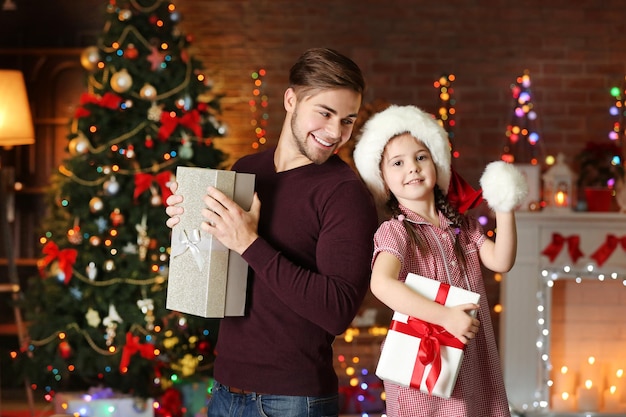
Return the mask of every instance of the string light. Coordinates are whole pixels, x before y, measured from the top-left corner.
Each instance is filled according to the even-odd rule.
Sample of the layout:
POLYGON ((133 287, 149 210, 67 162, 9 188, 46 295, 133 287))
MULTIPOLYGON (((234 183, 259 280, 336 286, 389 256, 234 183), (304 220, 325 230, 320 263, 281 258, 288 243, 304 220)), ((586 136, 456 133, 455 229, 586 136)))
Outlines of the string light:
POLYGON ((438 80, 434 82, 434 87, 439 89, 439 107, 436 116, 439 123, 447 132, 450 146, 453 158, 457 158, 460 156, 458 151, 454 148, 454 140, 455 136, 453 129, 456 124, 454 117, 456 113, 456 101, 453 97, 454 92, 452 86, 455 76, 454 74, 443 74, 438 80))
POLYGON ((534 410, 540 409, 544 411, 548 409, 550 388, 553 384, 550 375, 552 364, 550 353, 551 329, 552 291, 556 280, 572 279, 576 284, 580 284, 585 280, 592 280, 605 281, 608 276, 610 281, 621 281, 626 287, 626 274, 622 274, 616 271, 609 272, 596 270, 594 264, 590 263, 582 267, 575 268, 569 265, 564 265, 557 268, 546 268, 541 271, 540 278, 540 287, 537 293, 536 307, 537 315, 536 321, 537 325, 537 336, 536 343, 539 373, 538 384, 535 390, 535 400, 532 405, 534 410))
POLYGON ((503 149, 502 160, 507 162, 528 163, 535 165, 538 164, 538 153, 537 148, 540 136, 537 130, 537 115, 534 109, 533 99, 530 88, 531 82, 529 71, 525 69, 524 74, 516 78, 516 83, 511 85, 512 96, 514 103, 511 120, 506 130, 507 142, 503 149))
POLYGON ((267 112, 268 104, 268 97, 265 93, 263 78, 266 76, 266 70, 262 68, 257 71, 252 72, 251 77, 253 81, 253 87, 252 94, 253 98, 249 102, 250 108, 252 115, 251 124, 254 130, 256 138, 251 147, 256 150, 262 145, 266 144, 267 140, 266 135, 266 130, 269 117, 267 112))

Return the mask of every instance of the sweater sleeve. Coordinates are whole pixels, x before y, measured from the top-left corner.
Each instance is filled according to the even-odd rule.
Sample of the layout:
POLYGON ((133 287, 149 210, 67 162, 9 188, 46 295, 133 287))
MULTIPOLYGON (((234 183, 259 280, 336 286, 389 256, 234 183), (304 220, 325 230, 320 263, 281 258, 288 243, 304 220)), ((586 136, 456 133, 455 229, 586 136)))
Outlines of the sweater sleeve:
POLYGON ((377 224, 376 211, 369 194, 359 181, 353 180, 344 182, 338 185, 319 211, 319 219, 307 219, 320 222, 320 230, 315 250, 315 260, 318 270, 310 270, 296 264, 260 236, 242 255, 255 272, 256 285, 267 285, 293 312, 310 321, 332 334, 341 334, 350 325, 360 306, 368 288, 371 271, 370 264, 373 248, 373 237, 377 224))

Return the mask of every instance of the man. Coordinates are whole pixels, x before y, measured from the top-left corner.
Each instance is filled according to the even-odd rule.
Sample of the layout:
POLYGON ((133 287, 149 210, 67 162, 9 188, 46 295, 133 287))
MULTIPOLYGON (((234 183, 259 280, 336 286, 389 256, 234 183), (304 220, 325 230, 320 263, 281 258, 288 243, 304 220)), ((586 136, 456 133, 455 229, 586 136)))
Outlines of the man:
MULTIPOLYGON (((243 257, 249 264, 249 288, 246 316, 222 318, 217 342, 214 375, 216 381, 208 408, 208 416, 302 416, 310 417, 338 415, 338 385, 333 366, 332 344, 335 336, 344 332, 357 312, 368 288, 373 234, 377 226, 377 217, 372 198, 357 175, 334 153, 350 138, 360 105, 365 84, 360 69, 352 60, 333 50, 320 48, 306 51, 291 68, 288 88, 284 94, 285 119, 276 148, 242 158, 234 164, 233 171, 256 174, 256 192, 250 211, 245 211, 215 188, 209 187, 205 201, 203 229, 243 257)), ((168 227, 175 225, 183 208, 175 206, 183 201, 181 196, 174 195, 168 199, 168 227)))

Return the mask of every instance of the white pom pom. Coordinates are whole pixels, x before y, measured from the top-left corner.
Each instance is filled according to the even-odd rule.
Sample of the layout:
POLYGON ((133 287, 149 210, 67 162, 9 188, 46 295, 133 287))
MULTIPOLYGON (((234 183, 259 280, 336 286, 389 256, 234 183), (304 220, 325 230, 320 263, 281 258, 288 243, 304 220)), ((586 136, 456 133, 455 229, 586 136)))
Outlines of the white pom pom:
POLYGON ((508 212, 516 208, 526 197, 528 193, 528 187, 525 176, 512 164, 507 163, 503 161, 496 161, 488 164, 480 179, 480 183, 483 193, 483 197, 491 209, 497 212, 508 212))

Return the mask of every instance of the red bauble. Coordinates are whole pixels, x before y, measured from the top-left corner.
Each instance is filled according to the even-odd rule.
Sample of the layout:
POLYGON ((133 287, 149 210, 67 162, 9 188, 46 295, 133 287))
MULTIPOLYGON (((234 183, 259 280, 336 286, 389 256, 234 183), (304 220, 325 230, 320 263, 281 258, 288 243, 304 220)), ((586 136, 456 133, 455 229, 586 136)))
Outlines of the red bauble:
POLYGON ((63 341, 59 344, 58 349, 59 353, 62 358, 66 360, 70 358, 72 354, 72 349, 70 345, 67 341, 63 341))

